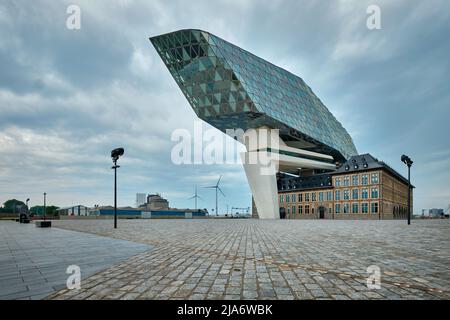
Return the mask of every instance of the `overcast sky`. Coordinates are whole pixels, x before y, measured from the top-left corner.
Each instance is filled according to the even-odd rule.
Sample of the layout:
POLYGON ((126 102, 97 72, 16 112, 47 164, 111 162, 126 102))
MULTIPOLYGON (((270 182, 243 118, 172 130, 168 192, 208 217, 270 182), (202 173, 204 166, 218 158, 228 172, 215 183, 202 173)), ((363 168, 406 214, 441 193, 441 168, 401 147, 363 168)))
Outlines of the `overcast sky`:
POLYGON ((214 208, 214 191, 200 187, 213 184, 221 174, 226 198, 220 198, 221 213, 229 207, 246 207, 251 205, 251 195, 242 167, 238 165, 173 165, 169 157, 174 143, 170 138, 173 131, 179 128, 192 129, 196 116, 150 43, 147 37, 184 28, 197 28, 206 30, 302 77, 353 137, 358 153, 370 153, 405 175, 407 170, 400 161, 400 154, 407 153, 414 161, 412 179, 415 186, 414 203, 416 214, 423 208, 436 207, 446 208, 450 203, 450 58, 450 2, 445 0, 415 1, 411 0, 381 1, 246 1, 242 0, 186 1, 127 0, 115 1, 34 1, 2 0, 0 4, 0 202, 13 198, 24 200, 29 196, 32 205, 42 204, 42 192, 48 192, 48 203, 63 206, 82 204, 90 206, 113 204, 113 175, 109 153, 114 147, 124 146, 126 154, 120 161, 119 178, 119 205, 134 205, 136 192, 159 193, 168 198, 172 207, 194 207, 190 199, 196 183, 203 199, 198 207, 214 208), (67 6, 76 3, 81 9, 81 30, 66 29, 67 6), (368 30, 366 7, 376 3, 381 9, 381 30, 368 30))

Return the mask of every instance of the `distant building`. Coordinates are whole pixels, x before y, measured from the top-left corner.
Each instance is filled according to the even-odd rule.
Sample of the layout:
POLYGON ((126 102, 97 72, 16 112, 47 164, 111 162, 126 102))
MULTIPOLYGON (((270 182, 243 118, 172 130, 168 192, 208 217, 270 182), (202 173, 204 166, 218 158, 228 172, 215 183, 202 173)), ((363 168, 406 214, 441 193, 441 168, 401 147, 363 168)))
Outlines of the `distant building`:
POLYGON ((444 209, 440 209, 434 208, 433 209, 429 209, 429 217, 435 218, 444 217, 444 209))
MULTIPOLYGON (((129 207, 118 207, 117 210, 117 215, 121 217, 132 218, 140 218, 141 214, 141 212, 139 209, 131 207, 127 206, 129 207)), ((90 209, 89 214, 91 216, 105 216, 105 217, 114 215, 114 207, 112 206, 99 206, 94 208, 90 209)))
POLYGON ((144 193, 136 193, 136 207, 140 207, 140 206, 145 204, 146 202, 146 194, 144 193))
MULTIPOLYGON (((123 207, 117 208, 117 213, 119 217, 132 219, 133 218, 142 218, 146 219, 153 218, 186 218, 186 219, 207 217, 208 213, 206 209, 186 209, 170 208, 168 200, 164 198, 159 194, 149 194, 146 198, 146 202, 137 208, 127 207, 123 207)), ((102 207, 96 207, 90 210, 90 215, 103 217, 114 216, 114 207, 110 206, 104 206, 102 207)))
POLYGON ((83 205, 75 205, 73 206, 68 207, 64 207, 57 209, 57 211, 58 215, 73 216, 88 216, 89 214, 89 208, 83 205))
POLYGON ((147 197, 147 202, 143 205, 140 207, 145 207, 146 209, 155 210, 168 210, 169 208, 169 202, 159 194, 149 194, 147 197))

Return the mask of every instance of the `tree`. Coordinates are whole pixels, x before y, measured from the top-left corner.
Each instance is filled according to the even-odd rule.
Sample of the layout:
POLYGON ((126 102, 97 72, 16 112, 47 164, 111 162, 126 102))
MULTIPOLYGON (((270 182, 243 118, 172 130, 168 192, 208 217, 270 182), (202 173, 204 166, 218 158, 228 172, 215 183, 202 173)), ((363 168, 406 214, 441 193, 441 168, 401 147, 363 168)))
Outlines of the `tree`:
POLYGON ((3 205, 4 209, 13 210, 14 210, 14 206, 25 205, 25 203, 19 200, 15 199, 11 199, 6 201, 5 201, 3 205))
MULTIPOLYGON (((43 216, 43 212, 44 208, 43 206, 34 206, 30 208, 30 212, 35 215, 43 216)), ((46 216, 56 216, 57 214, 57 209, 60 207, 54 206, 46 206, 46 216)))

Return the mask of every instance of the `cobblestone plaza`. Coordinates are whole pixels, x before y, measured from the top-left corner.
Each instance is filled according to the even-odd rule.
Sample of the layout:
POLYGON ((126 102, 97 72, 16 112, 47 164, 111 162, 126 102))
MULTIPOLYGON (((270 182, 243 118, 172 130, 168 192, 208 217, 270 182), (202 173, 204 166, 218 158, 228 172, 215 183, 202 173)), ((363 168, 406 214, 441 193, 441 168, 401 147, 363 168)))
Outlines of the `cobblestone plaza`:
POLYGON ((117 231, 113 229, 111 220, 54 221, 54 228, 46 230, 11 222, 0 222, 3 247, 0 254, 1 270, 1 299, 245 299, 450 299, 450 232, 450 221, 414 221, 409 228, 404 221, 352 221, 284 220, 274 221, 229 219, 225 220, 120 220, 117 231), (81 289, 70 290, 63 288, 68 275, 64 272, 69 264, 80 264, 82 277, 81 289), (381 269, 381 288, 369 290, 367 286, 367 266, 376 265, 381 269), (25 240, 17 240, 25 235, 29 234, 25 240))
POLYGON ((49 299, 446 299, 450 298, 450 221, 415 221, 408 227, 404 221, 271 221, 234 219, 230 220, 120 220, 118 230, 112 229, 112 221, 59 221, 54 224, 58 227, 150 245, 149 250, 136 255, 83 280, 80 290, 62 290, 51 295, 49 299), (381 269, 381 288, 369 290, 367 286, 367 266, 376 265, 381 269))

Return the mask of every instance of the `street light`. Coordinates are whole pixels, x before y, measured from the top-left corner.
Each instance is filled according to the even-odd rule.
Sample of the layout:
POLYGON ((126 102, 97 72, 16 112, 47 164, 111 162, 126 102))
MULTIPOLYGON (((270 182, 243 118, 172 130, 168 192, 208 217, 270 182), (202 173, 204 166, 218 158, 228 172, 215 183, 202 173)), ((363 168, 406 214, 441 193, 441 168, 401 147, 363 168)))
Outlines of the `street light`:
POLYGON ((408 225, 410 225, 411 211, 411 192, 410 173, 410 169, 413 163, 413 162, 408 156, 404 155, 401 156, 401 161, 407 165, 408 169, 408 225))
POLYGON ((43 212, 44 210, 43 215, 44 222, 46 219, 46 194, 45 192, 43 193, 44 197, 44 203, 43 212))
POLYGON ((112 168, 113 170, 114 168, 114 228, 117 228, 117 170, 120 166, 117 165, 117 161, 121 155, 122 156, 124 153, 124 149, 122 148, 117 148, 111 151, 111 157, 114 164, 112 168))

